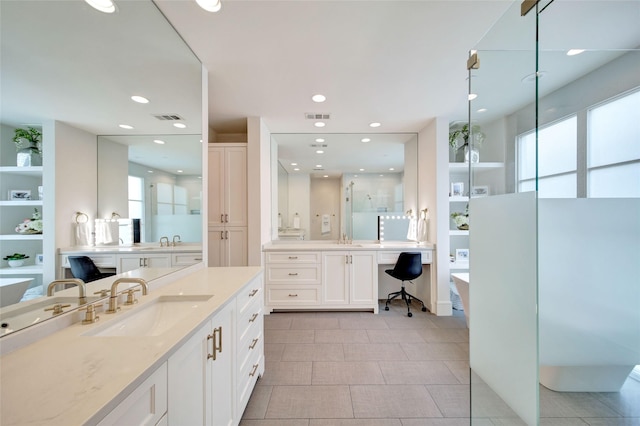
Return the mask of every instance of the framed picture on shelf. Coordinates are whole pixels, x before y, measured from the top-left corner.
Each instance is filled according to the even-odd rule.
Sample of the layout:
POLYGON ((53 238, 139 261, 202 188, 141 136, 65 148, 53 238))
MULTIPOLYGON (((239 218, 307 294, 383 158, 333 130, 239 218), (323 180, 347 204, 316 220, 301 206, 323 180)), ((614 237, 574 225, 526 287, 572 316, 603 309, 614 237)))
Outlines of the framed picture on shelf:
POLYGON ((469 249, 456 249, 456 254, 455 258, 456 262, 469 262, 469 249))
POLYGON ((464 183, 462 182, 456 182, 451 184, 451 195, 452 197, 459 196, 463 196, 464 194, 464 183))
POLYGON ((35 264, 38 265, 42 265, 43 263, 43 254, 36 254, 35 259, 35 264))
POLYGON ((29 190, 10 190, 9 192, 8 199, 12 201, 20 201, 31 200, 31 191, 29 190))
POLYGON ((487 186, 473 186, 470 195, 473 197, 481 197, 489 195, 489 187, 487 186))

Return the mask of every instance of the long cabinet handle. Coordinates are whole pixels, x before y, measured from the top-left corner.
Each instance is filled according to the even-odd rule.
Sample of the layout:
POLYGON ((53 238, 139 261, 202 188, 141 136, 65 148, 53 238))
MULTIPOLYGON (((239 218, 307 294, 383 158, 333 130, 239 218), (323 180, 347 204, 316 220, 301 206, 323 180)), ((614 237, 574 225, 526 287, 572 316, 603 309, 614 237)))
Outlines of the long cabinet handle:
POLYGON ((288 294, 289 297, 296 297, 299 295, 297 294, 288 294))
POLYGON ((228 238, 229 231, 227 231, 229 230, 225 231, 225 239, 227 239, 228 241, 229 236, 228 238))
POLYGON ((224 238, 224 231, 221 230, 220 233, 220 239, 223 240, 224 238))
POLYGON ((223 223, 224 223, 224 214, 221 213, 221 217, 220 222, 223 223))
POLYGON ((253 377, 256 373, 257 369, 259 365, 260 364, 255 364, 254 363, 253 368, 250 374, 248 375, 251 377, 253 377))
POLYGON ((229 221, 229 215, 227 214, 225 214, 225 222, 228 223, 229 221))
POLYGON ((297 273, 288 273, 289 276, 296 276, 299 274, 297 273))
POLYGON ((214 362, 217 358, 217 353, 222 353, 222 326, 221 326, 214 329, 212 335, 207 335, 207 340, 213 340, 212 345, 212 354, 207 354, 207 359, 212 359, 214 362), (215 340, 217 336, 217 341, 215 340))
POLYGON ((298 256, 289 256, 288 259, 293 260, 298 259, 298 256))

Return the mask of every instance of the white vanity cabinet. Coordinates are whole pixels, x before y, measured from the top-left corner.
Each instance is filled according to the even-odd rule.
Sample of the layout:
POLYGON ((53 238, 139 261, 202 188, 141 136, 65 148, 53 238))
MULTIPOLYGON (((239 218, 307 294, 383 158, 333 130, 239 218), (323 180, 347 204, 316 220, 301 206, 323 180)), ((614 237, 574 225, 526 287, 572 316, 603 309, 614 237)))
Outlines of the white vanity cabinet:
POLYGON ((377 257, 375 252, 343 251, 323 252, 322 258, 323 274, 323 305, 337 305, 368 306, 377 308, 377 296, 378 278, 377 257))
POLYGON ((266 252, 266 267, 265 271, 266 291, 266 303, 271 308, 285 308, 304 306, 318 306, 321 302, 322 274, 322 252, 305 252, 266 252))
POLYGON ((150 426, 159 425, 166 420, 167 406, 167 361, 131 393, 114 409, 104 418, 98 424, 98 426, 125 425, 133 425, 150 426))
POLYGON ((130 254, 128 255, 118 255, 118 263, 116 268, 117 274, 122 273, 143 267, 150 267, 167 268, 171 267, 171 254, 130 254))
POLYGON ((234 347, 234 334, 233 323, 235 304, 233 300, 209 320, 177 351, 168 360, 168 425, 204 425, 221 426, 237 424, 234 420, 234 385, 233 381, 234 347))

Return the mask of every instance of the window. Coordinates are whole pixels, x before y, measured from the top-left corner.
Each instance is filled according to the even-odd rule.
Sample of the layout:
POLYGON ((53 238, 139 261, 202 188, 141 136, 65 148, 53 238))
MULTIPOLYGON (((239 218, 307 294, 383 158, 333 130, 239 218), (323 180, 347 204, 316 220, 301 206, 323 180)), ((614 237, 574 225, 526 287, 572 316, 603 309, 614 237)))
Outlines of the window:
POLYGON ((640 197, 640 89, 616 98, 593 108, 588 111, 587 187, 589 197, 640 197))
POLYGON ((144 209, 144 182, 143 178, 138 177, 134 176, 128 176, 128 198, 129 218, 138 218, 143 219, 144 209))
POLYGON ((536 135, 534 130, 517 137, 517 155, 518 175, 517 180, 518 192, 534 191, 536 187, 536 167, 538 179, 538 189, 540 198, 575 198, 577 194, 577 119, 575 115, 541 128, 538 133, 538 156, 536 164, 536 135))

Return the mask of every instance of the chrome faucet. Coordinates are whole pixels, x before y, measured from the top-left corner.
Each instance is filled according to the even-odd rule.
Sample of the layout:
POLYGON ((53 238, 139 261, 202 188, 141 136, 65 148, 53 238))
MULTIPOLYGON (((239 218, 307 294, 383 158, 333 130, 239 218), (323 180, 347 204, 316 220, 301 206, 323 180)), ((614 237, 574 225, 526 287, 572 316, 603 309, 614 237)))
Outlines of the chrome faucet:
POLYGON ((169 241, 167 236, 164 236, 160 238, 160 247, 167 246, 168 248, 169 244, 169 241))
POLYGON ((139 284, 142 288, 142 294, 147 296, 148 292, 148 284, 144 279, 140 278, 131 278, 123 277, 115 280, 112 285, 110 294, 109 303, 109 309, 105 312, 109 314, 117 312, 117 296, 118 298, 117 290, 117 286, 121 283, 134 283, 139 284))
POLYGON ((174 235, 173 238, 172 242, 172 246, 176 246, 179 243, 181 243, 181 239, 180 235, 174 235), (177 237, 177 242, 176 240, 177 237))
POLYGON ((76 285, 79 289, 79 300, 78 304, 82 305, 87 303, 86 294, 86 290, 84 281, 74 278, 70 278, 64 279, 55 280, 50 283, 47 288, 47 296, 50 297, 54 295, 54 291, 56 286, 60 284, 72 284, 76 285))

